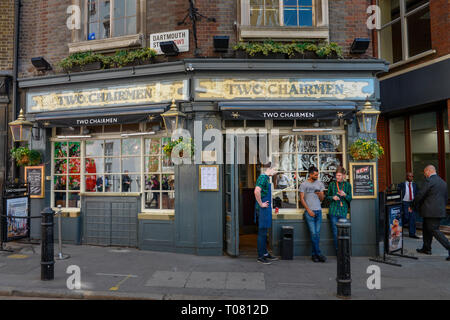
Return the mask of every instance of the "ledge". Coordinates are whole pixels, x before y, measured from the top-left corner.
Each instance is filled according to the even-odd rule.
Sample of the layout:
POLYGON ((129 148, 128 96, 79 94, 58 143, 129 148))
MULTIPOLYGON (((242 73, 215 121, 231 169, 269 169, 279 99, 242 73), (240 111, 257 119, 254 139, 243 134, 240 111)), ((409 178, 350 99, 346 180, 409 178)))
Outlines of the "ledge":
POLYGON ((246 40, 251 39, 266 39, 268 38, 278 40, 294 40, 292 39, 301 40, 327 40, 329 37, 329 27, 304 27, 300 28, 294 27, 264 27, 244 26, 239 27, 239 35, 240 39, 246 40))
POLYGON ((158 210, 158 212, 147 212, 139 213, 138 216, 138 220, 163 220, 165 221, 174 220, 175 217, 174 210, 158 210))
POLYGON ((114 51, 121 48, 142 47, 144 43, 145 38, 143 34, 138 34, 134 35, 130 35, 118 37, 104 39, 84 41, 71 43, 68 44, 70 54, 79 52, 94 51, 114 51))
POLYGON ((142 194, 137 192, 136 193, 132 192, 123 192, 119 193, 107 192, 81 192, 80 195, 83 196, 102 197, 138 197, 142 194))
MULTIPOLYGON (((273 220, 304 220, 303 215, 304 217, 304 209, 297 209, 299 210, 293 209, 287 209, 285 210, 281 209, 279 213, 275 215, 275 210, 273 210, 272 217, 273 220)), ((322 219, 324 220, 328 220, 327 217, 329 210, 328 208, 324 208, 323 210, 322 208, 322 219)), ((350 219, 350 214, 347 214, 347 219, 350 219)))
POLYGON ((390 65, 389 67, 389 71, 391 71, 396 68, 412 62, 423 58, 436 53, 436 50, 433 49, 411 57, 405 60, 400 61, 390 65))
MULTIPOLYGON (((81 216, 81 209, 79 208, 61 208, 62 210, 62 217, 69 218, 76 218, 81 216)), ((53 207, 52 210, 55 210, 53 211, 58 212, 59 209, 57 207, 53 207)))

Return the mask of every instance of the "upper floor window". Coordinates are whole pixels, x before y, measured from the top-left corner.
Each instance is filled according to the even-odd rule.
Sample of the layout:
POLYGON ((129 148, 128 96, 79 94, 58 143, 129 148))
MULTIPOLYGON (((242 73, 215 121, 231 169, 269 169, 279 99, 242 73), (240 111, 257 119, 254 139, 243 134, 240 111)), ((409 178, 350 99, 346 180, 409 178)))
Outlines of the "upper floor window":
POLYGON ((135 34, 137 33, 137 8, 138 4, 136 0, 86 0, 87 18, 87 40, 93 40, 109 38, 135 34))
POLYGON ((250 25, 255 26, 313 26, 314 9, 313 0, 250 0, 250 25))
POLYGON ((393 64, 425 52, 432 49, 431 43, 430 10, 430 1, 422 0, 379 0, 379 4, 381 9, 381 30, 379 34, 380 50, 380 57, 387 60, 393 64))

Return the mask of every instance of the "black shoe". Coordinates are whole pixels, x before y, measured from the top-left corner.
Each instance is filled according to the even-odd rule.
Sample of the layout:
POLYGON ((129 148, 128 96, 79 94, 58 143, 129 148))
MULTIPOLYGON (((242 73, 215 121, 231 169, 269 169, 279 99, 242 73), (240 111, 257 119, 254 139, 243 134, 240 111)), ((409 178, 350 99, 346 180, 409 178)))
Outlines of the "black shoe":
POLYGON ((320 262, 326 262, 326 260, 327 260, 325 256, 321 255, 319 255, 318 258, 320 262))
POLYGON ((421 238, 416 235, 409 235, 409 238, 418 239, 419 239, 421 238))
POLYGON ((257 259, 257 261, 263 264, 269 265, 272 263, 264 257, 261 257, 257 259))
POLYGON ((264 254, 264 258, 270 261, 275 261, 279 260, 277 257, 273 256, 269 253, 265 255, 264 254))
POLYGON ((450 254, 446 259, 446 261, 450 261, 450 254))
POLYGON ((421 249, 417 249, 415 250, 419 253, 430 255, 432 254, 432 252, 424 249, 422 247, 421 249))
POLYGON ((315 255, 313 256, 312 257, 312 261, 315 262, 320 262, 319 257, 315 255))

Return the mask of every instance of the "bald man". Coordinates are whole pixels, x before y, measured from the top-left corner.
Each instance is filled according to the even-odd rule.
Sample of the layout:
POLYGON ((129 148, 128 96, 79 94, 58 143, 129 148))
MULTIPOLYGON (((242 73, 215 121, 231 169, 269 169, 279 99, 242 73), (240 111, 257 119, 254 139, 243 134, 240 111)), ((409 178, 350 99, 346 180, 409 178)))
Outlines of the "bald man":
POLYGON ((417 194, 413 202, 415 207, 419 208, 419 212, 423 219, 423 247, 416 252, 431 255, 431 247, 433 235, 448 251, 448 256, 446 260, 450 262, 450 242, 439 229, 441 219, 446 217, 446 206, 448 198, 447 184, 436 173, 435 166, 429 165, 424 170, 425 182, 417 194))

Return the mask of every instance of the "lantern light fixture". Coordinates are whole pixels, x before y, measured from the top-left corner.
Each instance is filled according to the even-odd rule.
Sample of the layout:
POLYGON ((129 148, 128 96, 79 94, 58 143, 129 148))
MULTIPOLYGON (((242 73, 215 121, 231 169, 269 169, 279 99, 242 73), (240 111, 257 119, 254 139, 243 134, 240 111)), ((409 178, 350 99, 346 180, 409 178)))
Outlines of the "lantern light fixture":
POLYGON ((160 115, 163 119, 166 130, 168 135, 171 135, 175 130, 179 129, 183 129, 185 124, 186 118, 186 114, 178 110, 175 100, 176 99, 173 99, 169 110, 162 114, 160 115))
POLYGON ((368 99, 365 104, 363 109, 358 112, 357 112, 356 116, 358 121, 359 127, 361 133, 372 133, 376 132, 377 124, 379 116, 381 112, 378 110, 374 109, 372 105, 368 99))
POLYGON ((32 130, 33 124, 32 122, 26 120, 23 110, 24 109, 21 109, 18 117, 17 120, 13 121, 8 124, 11 130, 12 137, 14 142, 21 142, 28 141, 31 137, 32 130))

